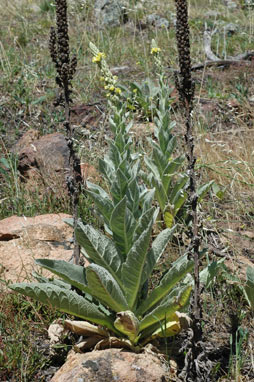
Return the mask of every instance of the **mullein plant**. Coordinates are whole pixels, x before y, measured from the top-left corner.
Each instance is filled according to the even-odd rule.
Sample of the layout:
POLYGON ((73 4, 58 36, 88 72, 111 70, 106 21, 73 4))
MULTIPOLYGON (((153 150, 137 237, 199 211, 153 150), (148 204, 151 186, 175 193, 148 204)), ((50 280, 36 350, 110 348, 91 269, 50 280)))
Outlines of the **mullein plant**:
POLYGON ((186 381, 209 381, 210 366, 206 359, 205 349, 202 346, 202 314, 200 288, 200 276, 199 272, 200 264, 200 246, 201 242, 200 229, 200 223, 197 209, 198 203, 198 199, 195 168, 196 158, 194 154, 194 141, 192 119, 193 104, 195 88, 191 73, 190 40, 189 36, 188 9, 187 0, 175 0, 176 10, 176 34, 179 64, 179 72, 175 79, 176 87, 178 91, 180 100, 184 111, 186 132, 184 137, 186 145, 186 155, 188 163, 187 173, 189 177, 188 196, 191 212, 191 217, 192 223, 189 233, 191 240, 188 250, 189 258, 193 258, 194 262, 194 287, 193 302, 191 307, 192 313, 192 331, 190 340, 186 344, 185 353, 186 351, 185 366, 182 375, 186 381))
MULTIPOLYGON (((105 180, 105 188, 88 182, 85 192, 93 201, 104 223, 103 229, 96 229, 92 226, 78 221, 74 232, 81 247, 81 253, 90 264, 85 267, 60 260, 42 259, 35 260, 37 264, 55 274, 58 278, 48 279, 35 273, 36 282, 11 284, 9 288, 54 307, 59 310, 81 318, 83 322, 66 320, 64 326, 87 338, 84 342, 84 349, 91 349, 95 344, 98 348, 107 346, 111 347, 115 345, 139 351, 148 343, 159 337, 174 336, 191 323, 186 313, 193 284, 193 279, 190 274, 194 265, 194 260, 186 254, 178 258, 164 274, 153 290, 148 290, 149 280, 175 231, 175 226, 163 230, 154 238, 153 227, 159 211, 154 205, 153 199, 155 190, 146 188, 140 178, 140 169, 139 156, 133 150, 133 143, 129 133, 131 126, 129 119, 130 115, 121 99, 121 94, 118 90, 117 79, 113 77, 106 65, 104 54, 92 47, 95 62, 99 67, 104 78, 103 80, 113 112, 109 122, 115 138, 110 141, 108 154, 99 161, 99 168, 105 180)), ((69 219, 68 223, 74 226, 75 222, 69 219)))
POLYGON ((70 122, 70 108, 72 88, 71 82, 75 73, 77 64, 77 59, 75 55, 70 57, 68 28, 67 9, 67 0, 55 0, 56 6, 56 28, 52 27, 50 31, 49 47, 51 58, 55 66, 57 72, 56 79, 56 83, 59 87, 60 91, 55 104, 64 106, 65 112, 65 118, 64 125, 66 130, 68 149, 69 147, 69 173, 67 179, 67 183, 73 215, 74 225, 74 262, 78 265, 80 254, 80 249, 75 237, 75 229, 77 225, 78 215, 78 205, 80 190, 81 179, 80 162, 75 153, 73 142, 73 128, 70 122))
MULTIPOLYGON (((116 346, 126 347, 135 351, 140 351, 144 345, 158 337, 174 336, 189 324, 189 317, 183 312, 187 308, 192 287, 192 280, 187 277, 195 262, 186 255, 179 257, 162 277, 160 281, 152 291, 148 291, 148 282, 154 269, 164 252, 175 231, 175 227, 162 230, 154 239, 153 226, 159 211, 153 205, 154 190, 147 190, 139 180, 139 160, 132 152, 132 143, 129 133, 128 115, 123 106, 117 108, 109 121, 115 138, 109 143, 109 152, 99 164, 99 168, 107 184, 105 188, 88 182, 86 192, 92 199, 104 221, 104 230, 96 229, 90 225, 79 222, 75 231, 77 239, 81 247, 81 253, 89 262, 88 266, 84 267, 59 260, 39 259, 35 262, 59 277, 55 279, 46 279, 39 275, 34 275, 38 282, 13 284, 10 288, 44 303, 52 305, 59 310, 81 318, 83 322, 67 321, 68 328, 73 329, 78 328, 78 333, 88 338, 84 346, 116 346)), ((73 220, 68 222, 73 226, 73 220)))
MULTIPOLYGON (((172 113, 171 106, 173 99, 171 95, 172 90, 168 85, 161 59, 161 50, 157 45, 155 40, 152 40, 151 47, 151 53, 154 58, 159 87, 157 106, 154 112, 154 135, 156 139, 147 138, 152 148, 151 156, 145 155, 144 160, 146 165, 147 171, 142 173, 145 183, 149 186, 155 188, 155 198, 159 203, 161 214, 161 218, 165 225, 169 228, 174 225, 176 219, 187 225, 189 220, 188 209, 186 205, 187 195, 187 190, 189 182, 189 176, 184 171, 183 166, 185 159, 185 155, 176 155, 177 147, 177 138, 173 131, 176 124, 171 118, 172 113)), ((211 181, 197 188, 198 202, 200 202, 212 185, 214 181, 211 181)))

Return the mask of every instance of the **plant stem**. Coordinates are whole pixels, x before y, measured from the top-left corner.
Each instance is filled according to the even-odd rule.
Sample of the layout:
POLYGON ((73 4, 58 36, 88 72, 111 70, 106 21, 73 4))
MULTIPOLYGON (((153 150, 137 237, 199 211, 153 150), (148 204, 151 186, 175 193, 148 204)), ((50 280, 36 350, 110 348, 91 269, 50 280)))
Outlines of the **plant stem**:
POLYGON ((80 190, 80 185, 81 175, 79 159, 76 157, 73 145, 73 128, 70 121, 70 105, 71 101, 70 97, 71 93, 71 81, 76 70, 77 60, 75 55, 70 60, 68 28, 67 7, 67 0, 56 0, 56 29, 51 27, 49 46, 51 57, 55 65, 57 71, 56 82, 62 91, 58 98, 57 104, 63 105, 65 110, 65 118, 64 125, 66 130, 67 142, 69 150, 69 175, 67 178, 67 184, 70 197, 70 201, 73 217, 74 239, 74 250, 73 254, 74 262, 78 265, 80 257, 80 248, 77 242, 75 232, 77 227, 78 217, 78 205, 80 190))
POLYGON ((177 13, 176 34, 179 59, 180 73, 179 78, 176 76, 176 86, 178 90, 181 102, 184 108, 186 133, 185 131, 186 154, 188 165, 189 187, 188 191, 191 210, 192 228, 190 233, 191 241, 189 252, 194 257, 194 297, 192 317, 193 319, 193 355, 195 359, 197 355, 197 342, 201 340, 202 335, 201 320, 200 286, 199 273, 199 249, 200 245, 199 226, 199 222, 197 208, 198 197, 196 191, 196 179, 195 166, 196 158, 194 154, 194 142, 193 129, 191 115, 193 108, 194 88, 194 84, 191 77, 191 67, 190 48, 187 0, 175 0, 177 13))

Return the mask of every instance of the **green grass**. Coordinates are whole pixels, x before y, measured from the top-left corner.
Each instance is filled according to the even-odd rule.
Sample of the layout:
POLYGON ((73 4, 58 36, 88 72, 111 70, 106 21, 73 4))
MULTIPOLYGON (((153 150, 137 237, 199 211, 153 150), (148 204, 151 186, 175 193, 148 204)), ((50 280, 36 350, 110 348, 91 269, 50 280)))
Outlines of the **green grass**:
POLYGON ((11 293, 4 293, 2 289, 0 301, 1 305, 0 312, 0 378, 2 381, 9 380, 20 382, 32 382, 36 380, 44 381, 45 379, 40 376, 40 371, 50 366, 51 361, 49 355, 49 345, 47 337, 47 329, 53 320, 57 319, 60 315, 51 309, 22 296, 11 293))

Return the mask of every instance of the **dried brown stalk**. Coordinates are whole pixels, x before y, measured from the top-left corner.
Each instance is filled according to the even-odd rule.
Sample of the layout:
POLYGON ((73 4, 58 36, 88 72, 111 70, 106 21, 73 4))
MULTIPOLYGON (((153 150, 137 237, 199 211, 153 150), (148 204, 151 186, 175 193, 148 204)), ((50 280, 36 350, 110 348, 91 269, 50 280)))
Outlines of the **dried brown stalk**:
POLYGON ((73 56, 70 60, 68 28, 67 9, 67 4, 66 0, 56 0, 56 29, 52 26, 50 33, 49 48, 52 60, 54 63, 57 71, 56 82, 61 90, 57 100, 56 105, 63 105, 65 110, 65 118, 64 125, 66 129, 67 141, 69 152, 69 167, 70 171, 67 180, 67 184, 70 196, 71 208, 72 208, 74 224, 74 262, 78 265, 80 256, 80 249, 75 236, 75 230, 77 226, 78 216, 78 205, 80 190, 80 185, 81 175, 79 159, 76 157, 73 145, 73 128, 70 121, 71 85, 71 80, 72 80, 76 70, 77 62, 76 56, 73 56))
POLYGON ((175 0, 177 21, 176 24, 176 34, 179 62, 179 71, 176 75, 176 87, 179 93, 180 100, 182 104, 185 116, 185 122, 186 130, 185 135, 186 151, 186 155, 188 163, 189 186, 188 190, 188 194, 190 206, 190 212, 192 225, 189 233, 191 240, 188 250, 189 256, 193 257, 194 261, 194 291, 193 302, 191 306, 191 314, 193 324, 190 333, 190 338, 186 341, 185 348, 186 353, 185 362, 185 367, 181 375, 185 381, 206 381, 204 370, 207 364, 205 357, 205 353, 202 347, 202 330, 201 321, 202 317, 199 272, 199 251, 201 240, 199 232, 199 221, 197 209, 198 198, 196 190, 196 179, 195 166, 196 158, 194 154, 194 144, 193 127, 191 118, 191 114, 193 109, 194 89, 194 84, 192 80, 191 73, 190 42, 189 36, 188 13, 187 0, 175 0))

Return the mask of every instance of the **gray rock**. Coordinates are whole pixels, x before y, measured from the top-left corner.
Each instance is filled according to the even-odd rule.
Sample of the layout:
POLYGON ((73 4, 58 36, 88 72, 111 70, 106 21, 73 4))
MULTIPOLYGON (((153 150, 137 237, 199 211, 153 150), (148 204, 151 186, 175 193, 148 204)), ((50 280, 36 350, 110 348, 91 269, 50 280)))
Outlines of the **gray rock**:
POLYGON ((172 374, 163 362, 154 354, 147 353, 137 354, 124 351, 112 348, 113 349, 102 350, 98 351, 98 350, 83 354, 71 352, 69 354, 66 363, 60 368, 51 381, 52 382, 83 382, 87 381, 94 382, 106 382, 110 381, 129 382, 159 382, 172 380, 172 374))
POLYGON ((224 2, 228 9, 233 10, 237 9, 238 7, 238 6, 235 1, 229 0, 225 0, 224 2))
POLYGON ((124 0, 95 0, 94 11, 97 24, 103 27, 113 27, 118 26, 124 23, 128 20, 128 1, 124 0))
POLYGON ((151 25, 157 28, 163 28, 163 27, 168 29, 170 26, 170 24, 168 20, 167 19, 160 16, 156 14, 150 14, 152 15, 148 15, 146 19, 146 23, 149 25, 151 25))
POLYGON ((38 139, 37 131, 33 130, 29 130, 23 136, 17 143, 13 150, 18 156, 18 169, 23 178, 27 180, 27 184, 31 190, 36 188, 39 184, 43 185, 47 185, 45 190, 58 190, 59 193, 59 187, 63 188, 66 187, 66 180, 65 178, 68 172, 69 166, 69 151, 66 140, 64 135, 60 133, 55 133, 46 135, 38 139))
POLYGON ((232 35, 237 32, 238 28, 238 25, 231 23, 229 23, 224 26, 224 30, 227 35, 232 35))

